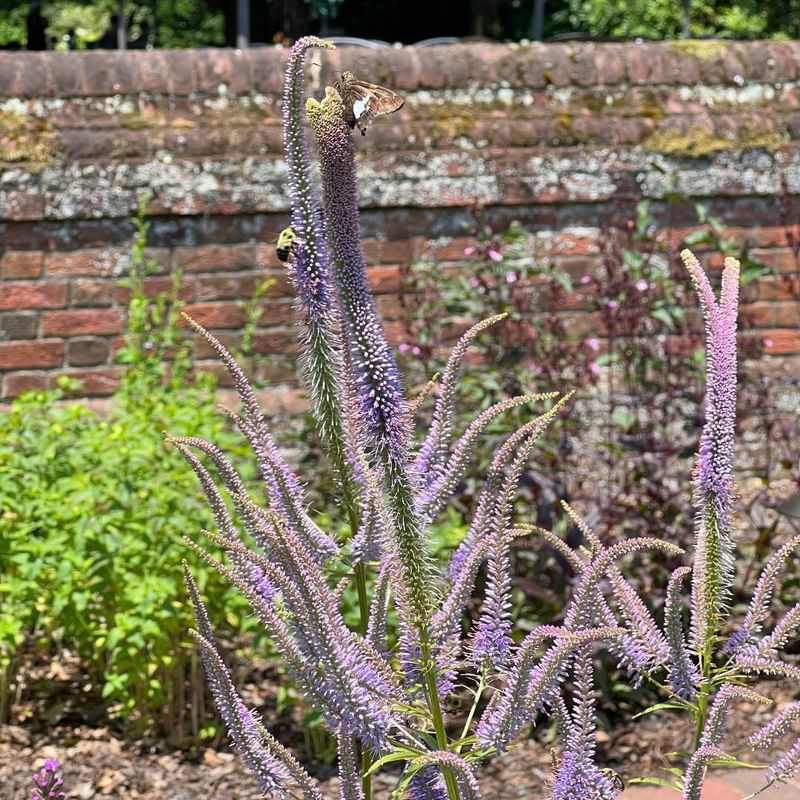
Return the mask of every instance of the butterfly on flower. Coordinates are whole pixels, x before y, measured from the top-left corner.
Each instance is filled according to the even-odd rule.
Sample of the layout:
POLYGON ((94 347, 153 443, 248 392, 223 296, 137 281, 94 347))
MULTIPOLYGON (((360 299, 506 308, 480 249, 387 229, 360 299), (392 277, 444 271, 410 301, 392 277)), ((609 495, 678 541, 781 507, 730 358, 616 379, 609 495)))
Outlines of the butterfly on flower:
POLYGON ((362 135, 366 135, 367 129, 375 117, 395 112, 403 106, 405 101, 402 97, 390 89, 360 80, 351 72, 346 71, 341 74, 341 78, 334 83, 334 88, 342 99, 345 109, 345 117, 348 124, 351 129, 357 126, 362 135))

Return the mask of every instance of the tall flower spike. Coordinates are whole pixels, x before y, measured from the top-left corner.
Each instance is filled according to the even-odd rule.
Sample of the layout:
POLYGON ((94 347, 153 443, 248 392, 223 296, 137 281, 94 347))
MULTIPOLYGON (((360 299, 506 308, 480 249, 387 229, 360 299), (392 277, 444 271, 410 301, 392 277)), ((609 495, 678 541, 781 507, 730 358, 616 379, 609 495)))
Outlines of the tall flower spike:
POLYGON ((405 461, 409 442, 409 429, 406 404, 395 359, 384 333, 368 283, 364 253, 360 242, 359 213, 354 147, 345 118, 342 100, 336 91, 329 87, 321 104, 311 100, 307 104, 307 114, 318 143, 324 194, 324 207, 339 299, 344 336, 351 355, 359 401, 369 441, 382 449, 387 449, 396 460, 405 461))
POLYGON ((333 260, 342 329, 347 348, 346 360, 352 374, 358 412, 367 445, 376 451, 377 459, 383 467, 394 540, 388 547, 399 560, 411 615, 406 621, 418 630, 424 655, 428 649, 427 626, 431 602, 431 561, 423 536, 419 517, 414 508, 414 492, 409 473, 408 456, 410 429, 406 403, 395 358, 384 333, 368 283, 364 253, 360 242, 359 211, 354 150, 340 95, 329 86, 323 102, 307 101, 307 114, 318 143, 329 241, 333 260))
POLYGON ((333 43, 315 36, 306 36, 297 40, 291 49, 285 75, 283 102, 284 129, 283 134, 287 173, 287 187, 292 209, 291 224, 298 238, 292 250, 290 265, 301 305, 309 320, 319 321, 330 317, 333 299, 333 283, 327 249, 326 237, 319 202, 315 194, 312 178, 312 169, 303 124, 304 77, 303 72, 306 54, 310 48, 334 48, 333 43))
POLYGON ((574 654, 574 690, 575 700, 571 714, 567 709, 562 698, 556 695, 550 703, 559 721, 565 741, 565 752, 558 760, 547 800, 610 800, 620 793, 612 778, 600 770, 594 762, 595 744, 595 723, 593 665, 589 645, 581 645, 574 654))
POLYGON ((286 70, 283 101, 284 147, 287 166, 287 185, 291 206, 291 225, 297 236, 289 266, 304 318, 304 329, 301 365, 322 439, 341 481, 347 503, 353 508, 357 497, 352 436, 348 429, 349 419, 342 409, 344 376, 341 351, 338 347, 335 330, 338 317, 335 305, 334 285, 324 226, 324 217, 313 186, 311 162, 303 124, 303 68, 307 51, 311 48, 333 48, 333 43, 309 35, 300 39, 293 45, 286 70))
POLYGON ((697 517, 692 590, 692 637, 695 648, 704 653, 709 649, 721 626, 721 618, 730 599, 733 576, 733 545, 730 520, 733 489, 733 455, 736 409, 736 390, 737 368, 736 343, 738 300, 739 262, 731 258, 726 258, 719 303, 702 268, 690 251, 684 250, 681 255, 695 287, 704 314, 706 337, 706 382, 705 423, 701 438, 694 478, 694 499, 697 517))

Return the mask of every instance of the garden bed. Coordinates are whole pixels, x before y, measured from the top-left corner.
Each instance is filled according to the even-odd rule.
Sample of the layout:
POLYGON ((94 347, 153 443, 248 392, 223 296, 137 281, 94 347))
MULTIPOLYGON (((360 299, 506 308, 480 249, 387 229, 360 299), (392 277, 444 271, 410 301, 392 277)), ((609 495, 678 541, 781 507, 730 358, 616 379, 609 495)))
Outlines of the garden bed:
MULTIPOLYGON (((58 758, 62 763, 70 800, 197 800, 199 794, 206 800, 256 800, 263 797, 253 776, 235 754, 206 747, 191 755, 155 744, 147 746, 126 741, 107 728, 92 728, 82 725, 34 729, 9 725, 0 727, 0 781, 4 800, 28 800, 31 773, 46 758, 58 758)), ((670 724, 667 712, 660 712, 598 734, 599 762, 622 772, 625 779, 637 775, 659 775, 660 768, 668 764, 667 754, 686 748, 688 732, 684 725, 670 724)), ((494 759, 481 770, 480 777, 484 799, 540 798, 552 763, 549 744, 542 738, 529 739, 512 748, 502 759, 494 759)), ((768 720, 770 711, 750 703, 738 703, 729 725, 731 746, 739 746, 754 729, 768 720)), ((760 689, 781 704, 794 700, 798 689, 786 680, 762 685, 760 689)), ((338 798, 338 781, 332 768, 321 767, 316 770, 327 798, 338 798)), ((395 782, 391 774, 382 773, 376 778, 376 798, 387 798, 395 782)))

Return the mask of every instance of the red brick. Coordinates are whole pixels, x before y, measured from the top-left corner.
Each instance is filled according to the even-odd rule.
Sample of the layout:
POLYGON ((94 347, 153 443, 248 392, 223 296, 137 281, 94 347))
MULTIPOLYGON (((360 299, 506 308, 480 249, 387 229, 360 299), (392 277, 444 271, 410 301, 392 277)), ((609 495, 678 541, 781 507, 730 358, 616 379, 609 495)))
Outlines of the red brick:
POLYGON ((2 381, 2 396, 4 399, 16 397, 24 392, 44 390, 45 386, 45 373, 38 371, 22 371, 4 375, 2 381))
POLYGON ((42 321, 42 335, 75 336, 93 334, 114 334, 119 333, 123 330, 125 319, 121 309, 86 309, 43 313, 42 321))
POLYGON ((761 300, 800 300, 800 277, 784 276, 779 277, 769 276, 758 280, 758 298, 761 300))
POLYGON ((139 54, 139 69, 141 80, 140 90, 152 94, 169 94, 168 83, 170 77, 166 59, 166 51, 154 50, 139 54))
POLYGON ((256 365, 255 372, 255 376, 258 383, 262 385, 290 384, 296 384, 298 379, 297 373, 293 368, 273 363, 265 362, 261 362, 256 365))
POLYGON ((266 298, 275 298, 296 297, 296 292, 292 284, 289 273, 285 268, 273 270, 263 270, 261 280, 271 280, 272 284, 265 295, 266 298))
POLYGON ((233 245, 208 245, 193 247, 178 247, 174 249, 173 261, 174 267, 191 273, 225 271, 238 271, 256 268, 256 248, 249 244, 235 244, 233 245))
POLYGON ((281 270, 286 271, 287 266, 280 261, 277 257, 275 243, 261 243, 256 246, 256 262, 259 267, 270 270, 281 270))
POLYGON ((264 327, 272 327, 277 326, 290 325, 300 320, 301 316, 297 309, 294 300, 269 300, 262 304, 258 324, 264 327))
POLYGON ((196 283, 196 298, 198 302, 219 300, 238 299, 246 300, 252 296, 257 286, 266 279, 262 271, 240 274, 231 274, 204 276, 198 276, 196 283))
POLYGON ((67 348, 67 363, 71 366, 95 366, 106 363, 109 357, 110 349, 108 340, 95 337, 80 337, 69 340, 67 348))
MULTIPOLYGON (((142 282, 142 290, 146 297, 153 298, 160 294, 172 295, 172 278, 168 276, 146 277, 142 282)), ((195 278, 183 276, 178 292, 178 299, 184 302, 192 302, 195 298, 195 278)), ((117 303, 129 304, 132 293, 131 289, 125 286, 115 285, 114 294, 117 303)))
POLYGON ((779 355, 800 353, 800 327, 793 329, 767 329, 760 332, 764 343, 764 352, 771 355, 779 355))
POLYGON ((0 283, 0 310, 36 309, 41 308, 64 308, 67 303, 67 282, 44 282, 28 283, 0 283))
POLYGON ((124 370, 121 368, 68 370, 51 373, 48 377, 48 384, 51 389, 57 387, 59 378, 63 376, 71 379, 80 381, 82 385, 80 389, 76 390, 73 394, 77 396, 107 396, 112 394, 119 388, 124 370))
POLYGON ((775 248, 752 248, 749 254, 754 260, 759 261, 771 269, 781 273, 788 274, 800 271, 800 260, 796 257, 794 252, 791 248, 785 247, 779 247, 775 248))
POLYGON ((74 307, 96 306, 103 307, 111 305, 114 291, 114 283, 108 280, 85 278, 79 278, 72 282, 70 294, 71 304, 74 307))
POLYGON ((379 240, 379 261, 383 263, 396 263, 407 264, 411 262, 415 254, 415 243, 413 239, 405 239, 401 240, 379 240))
POLYGON ((795 240, 800 239, 800 233, 797 226, 761 226, 753 230, 748 230, 748 234, 755 237, 755 242, 759 248, 787 247, 790 243, 788 234, 793 231, 795 240))
POLYGON ((197 323, 208 329, 233 329, 242 327, 246 321, 245 311, 234 303, 225 303, 187 304, 182 310, 197 323))
POLYGON ((44 218, 45 206, 45 199, 43 195, 16 191, 0 191, 0 220, 23 221, 40 220, 44 218))
MULTIPOLYGON (((194 360, 200 360, 217 358, 217 353, 211 345, 204 337, 197 335, 194 340, 194 346, 192 354, 194 360)), ((214 334, 216 339, 227 349, 232 352, 238 351, 241 346, 242 335, 238 332, 219 331, 214 334)))
POLYGON ((43 271, 43 253, 36 251, 6 251, 0 258, 0 278, 7 280, 32 279, 39 278, 43 271))
MULTIPOLYGON (((191 50, 168 50, 160 52, 165 62, 165 76, 168 82, 169 91, 170 95, 189 95, 195 89, 195 53, 191 50)), ((142 62, 155 53, 155 51, 150 51, 142 54, 142 62)))
POLYGON ((451 261, 463 259, 465 255, 465 249, 469 247, 474 246, 475 242, 474 238, 466 237, 457 237, 447 244, 434 249, 433 254, 433 258, 438 261, 451 261))
POLYGON ((399 266, 382 266, 376 267, 368 268, 367 273, 370 286, 373 292, 378 294, 385 293, 396 293, 402 288, 403 276, 399 266))
POLYGON ((39 315, 31 312, 20 312, 16 313, 8 313, 0 315, 0 338, 16 340, 23 339, 32 339, 36 337, 39 315))
POLYGON ((49 253, 45 259, 45 265, 48 275, 62 277, 84 276, 107 277, 113 276, 118 272, 124 251, 117 249, 102 249, 98 248, 66 252, 49 253))
POLYGON ((64 343, 59 340, 35 340, 33 341, 0 342, 0 369, 7 370, 56 367, 63 363, 64 349, 64 343))
POLYGON ((800 327, 800 302, 778 303, 774 309, 774 325, 777 327, 800 327))
POLYGON ((297 352, 299 348, 298 332, 294 329, 287 330, 277 330, 257 331, 253 338, 253 348, 255 352, 262 354, 292 354, 297 352))
POLYGON ((775 307, 773 304, 760 302, 742 306, 740 312, 740 316, 746 326, 753 327, 770 327, 774 325, 775 307))

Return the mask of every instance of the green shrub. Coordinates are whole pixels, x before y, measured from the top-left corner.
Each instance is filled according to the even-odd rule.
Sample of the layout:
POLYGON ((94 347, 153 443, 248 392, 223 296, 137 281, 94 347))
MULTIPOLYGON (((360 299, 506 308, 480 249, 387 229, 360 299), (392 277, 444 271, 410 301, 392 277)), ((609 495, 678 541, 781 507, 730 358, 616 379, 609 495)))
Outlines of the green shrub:
POLYGON ((147 297, 143 280, 158 267, 146 254, 149 225, 145 217, 149 196, 141 198, 131 250, 130 272, 119 282, 131 290, 125 344, 117 356, 126 369, 120 390, 111 398, 107 414, 99 414, 81 403, 64 400, 64 394, 80 387, 64 383, 63 391, 31 394, 19 398, 0 419, 0 641, 0 722, 7 720, 20 660, 35 651, 54 660, 66 651, 78 658, 97 702, 132 733, 168 734, 174 741, 199 734, 202 721, 196 714, 185 727, 187 697, 204 691, 185 636, 193 617, 183 598, 181 559, 192 561, 207 596, 212 616, 229 632, 245 629, 244 602, 183 546, 180 536, 214 524, 195 477, 179 454, 165 441, 165 430, 176 436, 200 436, 245 454, 240 437, 224 427, 224 417, 214 408, 214 382, 207 376, 190 376, 191 341, 180 327, 179 274, 174 275, 170 291, 147 297))
MULTIPOLYGON (((192 616, 183 599, 180 571, 181 559, 193 556, 179 541, 183 533, 213 524, 201 499, 196 481, 178 454, 164 442, 163 430, 226 442, 236 450, 239 440, 224 430, 208 389, 195 388, 155 395, 152 403, 116 402, 104 418, 80 403, 59 403, 55 394, 36 393, 18 399, 0 420, 0 601, 3 612, 0 628, 0 664, 8 684, 14 654, 26 639, 53 655, 62 647, 79 657, 112 716, 123 718, 136 732, 162 732, 181 711, 188 654, 183 638, 192 616)), ((200 573, 213 615, 226 628, 242 628, 243 602, 199 562, 192 567, 200 573)))

